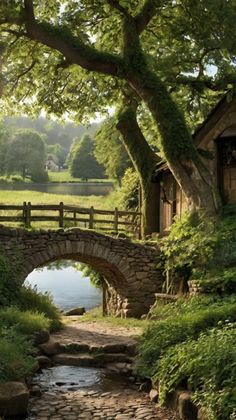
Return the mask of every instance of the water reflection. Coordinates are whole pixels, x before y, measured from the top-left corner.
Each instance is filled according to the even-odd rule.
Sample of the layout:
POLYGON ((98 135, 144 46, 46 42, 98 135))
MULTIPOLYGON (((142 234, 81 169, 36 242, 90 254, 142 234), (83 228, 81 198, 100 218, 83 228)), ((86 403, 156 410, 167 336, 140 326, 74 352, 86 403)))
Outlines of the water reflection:
POLYGON ((35 184, 31 183, 7 184, 1 184, 0 187, 1 190, 9 190, 18 191, 25 190, 41 192, 53 194, 76 195, 87 196, 91 195, 100 196, 100 195, 104 196, 109 194, 113 189, 113 183, 93 183, 87 182, 89 183, 49 183, 41 184, 39 183, 35 184))
POLYGON ((91 283, 89 277, 85 277, 82 272, 76 270, 73 266, 71 262, 56 262, 47 267, 42 268, 39 270, 35 270, 26 278, 26 283, 33 287, 36 286, 38 291, 51 293, 51 294, 56 305, 63 310, 68 310, 74 307, 83 306, 87 310, 88 310, 101 305, 102 301, 102 294, 100 289, 94 287, 91 283))
POLYGON ((68 390, 73 391, 86 388, 97 389, 95 391, 110 392, 114 389, 117 391, 122 390, 123 392, 125 386, 129 383, 130 388, 130 383, 128 378, 102 368, 89 368, 73 366, 56 366, 51 368, 42 370, 42 372, 35 376, 33 382, 41 386, 45 390, 55 390, 59 388, 64 391, 68 390))

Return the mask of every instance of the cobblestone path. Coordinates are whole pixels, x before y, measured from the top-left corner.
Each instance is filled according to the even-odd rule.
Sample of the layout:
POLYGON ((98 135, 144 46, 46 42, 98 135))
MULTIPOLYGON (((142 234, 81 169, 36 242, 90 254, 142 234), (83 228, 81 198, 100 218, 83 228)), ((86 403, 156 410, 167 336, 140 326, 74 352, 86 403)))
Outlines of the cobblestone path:
POLYGON ((72 392, 68 391, 64 392, 46 392, 40 397, 31 399, 29 420, 75 420, 79 419, 90 420, 97 420, 101 419, 112 420, 129 420, 133 419, 146 420, 177 420, 177 416, 168 410, 156 407, 158 406, 151 402, 146 394, 133 389, 125 389, 122 393, 113 391, 102 393, 102 392, 82 390, 72 392))

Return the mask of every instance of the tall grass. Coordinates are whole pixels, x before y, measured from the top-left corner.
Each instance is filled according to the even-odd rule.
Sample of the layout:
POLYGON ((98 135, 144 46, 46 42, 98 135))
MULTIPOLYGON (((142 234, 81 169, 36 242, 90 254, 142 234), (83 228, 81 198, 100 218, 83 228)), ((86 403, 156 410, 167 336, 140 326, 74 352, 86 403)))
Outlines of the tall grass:
POLYGON ((30 342, 26 337, 22 335, 13 328, 7 329, 0 329, 0 383, 3 382, 20 379, 25 377, 29 375, 32 371, 35 361, 31 355, 33 348, 30 342))
POLYGON ((45 317, 49 319, 50 323, 50 331, 56 331, 62 327, 61 319, 61 315, 59 309, 54 305, 52 297, 49 293, 42 293, 38 291, 36 287, 32 287, 29 285, 25 285, 27 286, 22 286, 19 292, 18 300, 18 304, 21 310, 27 310, 36 311, 40 313, 44 314, 45 317))
POLYGON ((0 327, 9 328, 14 327, 16 331, 22 334, 29 335, 35 332, 40 330, 45 329, 49 330, 50 326, 50 320, 42 313, 35 311, 34 312, 29 310, 23 311, 20 310, 16 307, 11 306, 0 310, 0 327))

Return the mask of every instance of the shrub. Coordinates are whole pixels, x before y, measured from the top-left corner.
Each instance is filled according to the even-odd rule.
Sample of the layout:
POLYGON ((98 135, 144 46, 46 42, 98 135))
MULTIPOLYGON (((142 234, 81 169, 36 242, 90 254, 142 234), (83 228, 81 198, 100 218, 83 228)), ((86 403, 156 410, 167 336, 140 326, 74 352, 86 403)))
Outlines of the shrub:
POLYGON ((21 310, 25 310, 36 311, 40 313, 45 315, 50 321, 50 330, 55 331, 61 328, 62 325, 60 319, 61 317, 59 309, 54 305, 53 300, 50 294, 46 292, 47 293, 42 293, 38 291, 36 287, 32 287, 28 285, 26 286, 22 286, 19 292, 18 300, 18 304, 21 310))
POLYGON ((165 290, 168 294, 172 290, 176 292, 174 283, 176 283, 178 278, 182 278, 185 282, 190 276, 194 268, 198 268, 205 267, 209 260, 213 258, 214 249, 217 239, 213 221, 205 217, 204 213, 196 212, 194 213, 185 213, 181 218, 177 218, 172 226, 168 236, 160 240, 160 245, 162 260, 160 266, 166 276, 165 290))
POLYGON ((5 328, 14 327, 16 332, 28 335, 36 331, 44 329, 49 329, 50 325, 50 321, 46 318, 44 314, 38 312, 26 311, 21 311, 15 307, 8 307, 0 310, 0 325, 4 326, 5 328))
POLYGON ((187 213, 180 218, 176 219, 170 230, 168 237, 160 240, 160 244, 162 259, 160 266, 166 275, 165 290, 172 293, 178 292, 181 284, 185 282, 185 287, 182 287, 182 291, 187 291, 187 286, 186 281, 190 278, 194 280, 198 280, 203 286, 206 282, 206 290, 214 293, 219 291, 223 293, 235 293, 235 270, 231 268, 236 266, 236 206, 228 206, 223 209, 221 216, 217 222, 205 217, 204 213, 198 212, 191 214, 187 213))
POLYGON ((4 255, 4 254, 0 253, 0 306, 3 306, 14 303, 17 297, 20 286, 19 282, 18 282, 16 274, 12 265, 4 255))
POLYGON ((206 308, 201 308, 195 311, 190 310, 186 313, 180 313, 179 315, 175 312, 172 316, 168 316, 166 319, 152 322, 141 337, 139 346, 140 356, 137 369, 140 374, 151 377, 155 374, 158 368, 159 359, 168 348, 182 342, 192 339, 196 339, 200 334, 200 333, 216 326, 220 322, 227 320, 236 321, 236 304, 226 300, 222 302, 218 301, 214 304, 210 305, 206 308))
POLYGON ((187 380, 188 385, 194 392, 194 399, 201 407, 206 418, 210 420, 224 420, 235 419, 236 411, 236 354, 235 350, 236 344, 236 324, 220 329, 214 329, 207 333, 201 334, 197 341, 193 340, 173 346, 163 355, 159 364, 159 368, 154 379, 160 381, 160 402, 165 402, 167 394, 187 380))
POLYGON ((13 328, 6 330, 0 330, 0 382, 9 381, 19 379, 26 376, 30 374, 35 363, 34 358, 30 354, 33 350, 30 342, 23 336, 17 331, 13 328))
POLYGON ((139 204, 139 179, 137 173, 132 169, 130 168, 126 169, 126 170, 121 182, 121 186, 119 190, 119 194, 118 201, 120 203, 121 207, 129 211, 137 211, 139 204))
POLYGON ((176 318, 180 315, 185 315, 190 313, 194 314, 201 309, 204 309, 210 305, 214 308, 214 307, 221 306, 226 303, 234 303, 234 298, 230 296, 226 297, 223 299, 216 294, 212 294, 208 295, 200 295, 189 297, 190 298, 183 297, 178 298, 175 302, 164 304, 158 300, 149 313, 149 319, 156 321, 166 319, 167 317, 176 318))

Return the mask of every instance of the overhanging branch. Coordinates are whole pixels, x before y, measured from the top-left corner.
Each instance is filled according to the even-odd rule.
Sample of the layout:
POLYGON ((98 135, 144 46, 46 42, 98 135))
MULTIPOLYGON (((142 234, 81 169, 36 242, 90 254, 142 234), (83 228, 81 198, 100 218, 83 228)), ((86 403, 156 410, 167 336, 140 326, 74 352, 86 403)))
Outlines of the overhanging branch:
POLYGON ((139 34, 141 34, 145 29, 153 17, 155 16, 157 7, 158 7, 162 4, 162 0, 146 0, 146 1, 140 12, 135 16, 135 21, 138 35, 139 34))
POLYGON ((127 10, 128 9, 126 9, 120 4, 118 0, 106 0, 109 5, 118 11, 123 15, 130 18, 131 16, 127 10))
POLYGON ((33 0, 24 0, 24 9, 27 20, 28 19, 32 21, 35 21, 34 9, 33 0))

